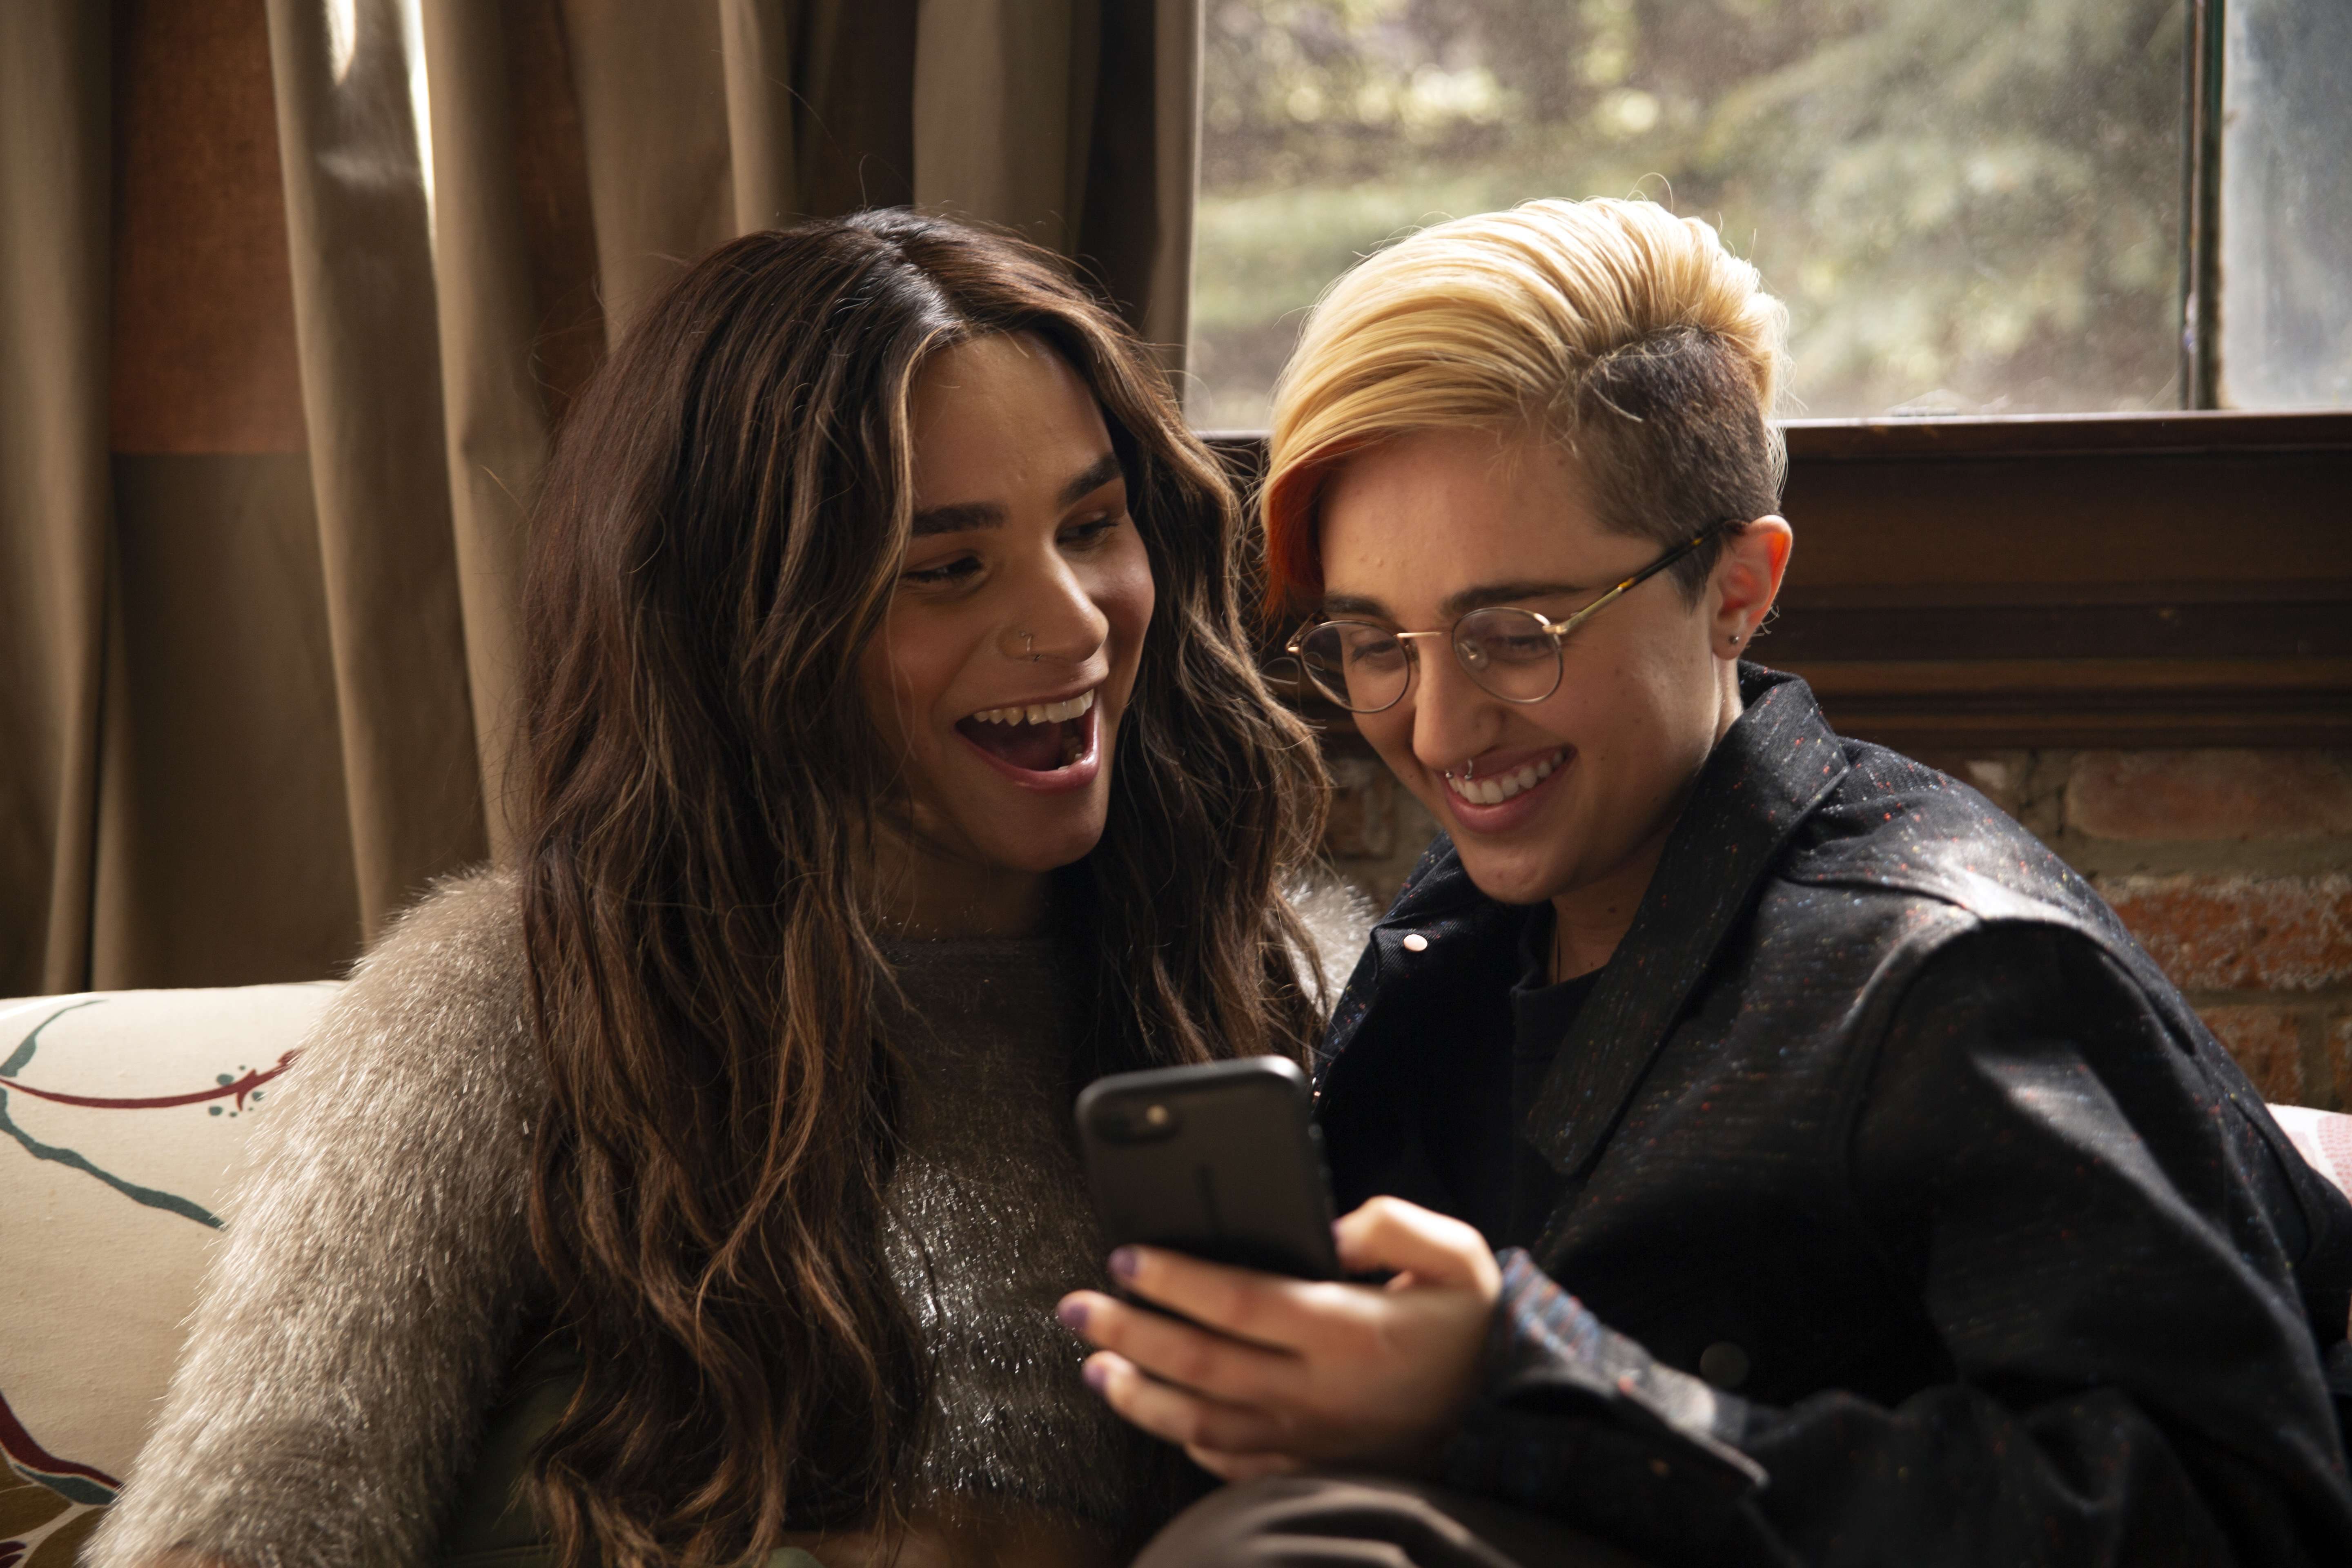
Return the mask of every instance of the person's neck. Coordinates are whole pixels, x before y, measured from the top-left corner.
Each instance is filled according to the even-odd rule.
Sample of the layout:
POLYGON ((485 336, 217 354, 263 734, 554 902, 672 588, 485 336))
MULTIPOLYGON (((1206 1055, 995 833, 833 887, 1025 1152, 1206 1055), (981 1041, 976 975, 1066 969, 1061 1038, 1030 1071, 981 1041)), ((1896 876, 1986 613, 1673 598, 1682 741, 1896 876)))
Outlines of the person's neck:
POLYGON ((1042 933, 1051 922, 1050 879, 1048 874, 981 864, 952 855, 902 832, 886 832, 876 856, 875 929, 885 940, 917 941, 1027 937, 1042 933))
MULTIPOLYGON (((1551 949, 1549 980, 1556 984, 1604 967, 1627 933, 1697 778, 1695 771, 1675 806, 1663 824, 1621 864, 1595 880, 1554 896, 1555 927, 1551 949)), ((1717 687, 1717 716, 1713 742, 1718 744, 1745 711, 1734 665, 1726 662, 1717 687)))
POLYGON ((1670 821, 1624 861, 1600 879, 1552 897, 1555 920, 1549 979, 1555 984, 1591 973, 1605 965, 1628 931, 1658 864, 1673 825, 1670 821))

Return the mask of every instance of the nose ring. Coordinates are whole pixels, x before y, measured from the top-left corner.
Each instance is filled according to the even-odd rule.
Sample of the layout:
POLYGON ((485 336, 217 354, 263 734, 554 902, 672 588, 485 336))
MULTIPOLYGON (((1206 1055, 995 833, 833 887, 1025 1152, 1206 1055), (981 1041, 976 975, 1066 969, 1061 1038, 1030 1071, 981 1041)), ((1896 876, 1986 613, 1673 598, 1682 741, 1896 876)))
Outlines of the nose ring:
POLYGON ((1030 662, 1038 662, 1042 656, 1036 654, 1034 650, 1034 635, 1024 631, 1023 635, 1024 643, 1024 651, 1027 652, 1030 662))

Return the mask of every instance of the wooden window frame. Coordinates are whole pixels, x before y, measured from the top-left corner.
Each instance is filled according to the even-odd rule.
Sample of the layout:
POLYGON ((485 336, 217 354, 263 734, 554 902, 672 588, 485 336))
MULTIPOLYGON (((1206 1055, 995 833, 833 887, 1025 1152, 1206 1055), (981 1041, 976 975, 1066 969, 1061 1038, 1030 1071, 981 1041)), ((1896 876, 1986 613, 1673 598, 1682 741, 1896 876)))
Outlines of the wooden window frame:
MULTIPOLYGON (((1784 426, 1790 460, 1783 508, 1798 541, 1777 616, 1754 654, 1807 678, 1841 731, 1905 749, 2083 747, 2336 747, 2352 745, 2352 413, 2196 412, 2137 415, 1793 421, 1784 426)), ((1236 477, 1254 480, 1265 461, 1262 434, 1210 436, 1236 477)))

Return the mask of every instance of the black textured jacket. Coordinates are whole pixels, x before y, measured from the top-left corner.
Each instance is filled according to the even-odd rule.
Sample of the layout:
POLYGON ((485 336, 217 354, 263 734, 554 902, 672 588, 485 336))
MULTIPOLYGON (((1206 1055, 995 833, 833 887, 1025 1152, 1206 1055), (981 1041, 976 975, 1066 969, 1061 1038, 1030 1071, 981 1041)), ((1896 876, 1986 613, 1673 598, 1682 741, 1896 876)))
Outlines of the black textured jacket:
MULTIPOLYGON (((2347 1369, 2352 1207, 2294 1153, 2238 1068, 2094 891, 1979 794, 1892 752, 1835 736, 1797 679, 1743 667, 1748 710, 1709 758, 1633 921, 1561 1049, 1525 1131, 1570 1184, 1532 1253, 1508 1252, 1486 1385, 1447 1457, 1452 1482, 1563 1516, 1664 1562, 1893 1564, 2352 1563, 2352 1487, 2326 1368, 2347 1369)), ((1454 1086, 1509 1045, 1522 926, 1536 911, 1486 900, 1441 837, 1380 925, 1339 1005, 1320 1079, 1319 1116, 1342 1208, 1381 1192, 1465 1213, 1462 1187, 1508 1170, 1495 1150, 1468 1147, 1454 1086)))

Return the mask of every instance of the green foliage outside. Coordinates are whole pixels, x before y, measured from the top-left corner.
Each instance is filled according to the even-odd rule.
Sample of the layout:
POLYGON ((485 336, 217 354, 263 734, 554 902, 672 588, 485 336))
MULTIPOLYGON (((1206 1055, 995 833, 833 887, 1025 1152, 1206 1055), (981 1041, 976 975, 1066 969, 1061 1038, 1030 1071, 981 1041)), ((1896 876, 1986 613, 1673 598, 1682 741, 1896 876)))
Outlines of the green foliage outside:
POLYGON ((2177 0, 1209 0, 1192 412, 1206 428, 1256 426, 1306 305, 1355 258, 1415 226, 1537 196, 1645 195, 1715 223, 1792 309, 1796 416, 2137 409, 2175 405, 2184 26, 2177 0))

